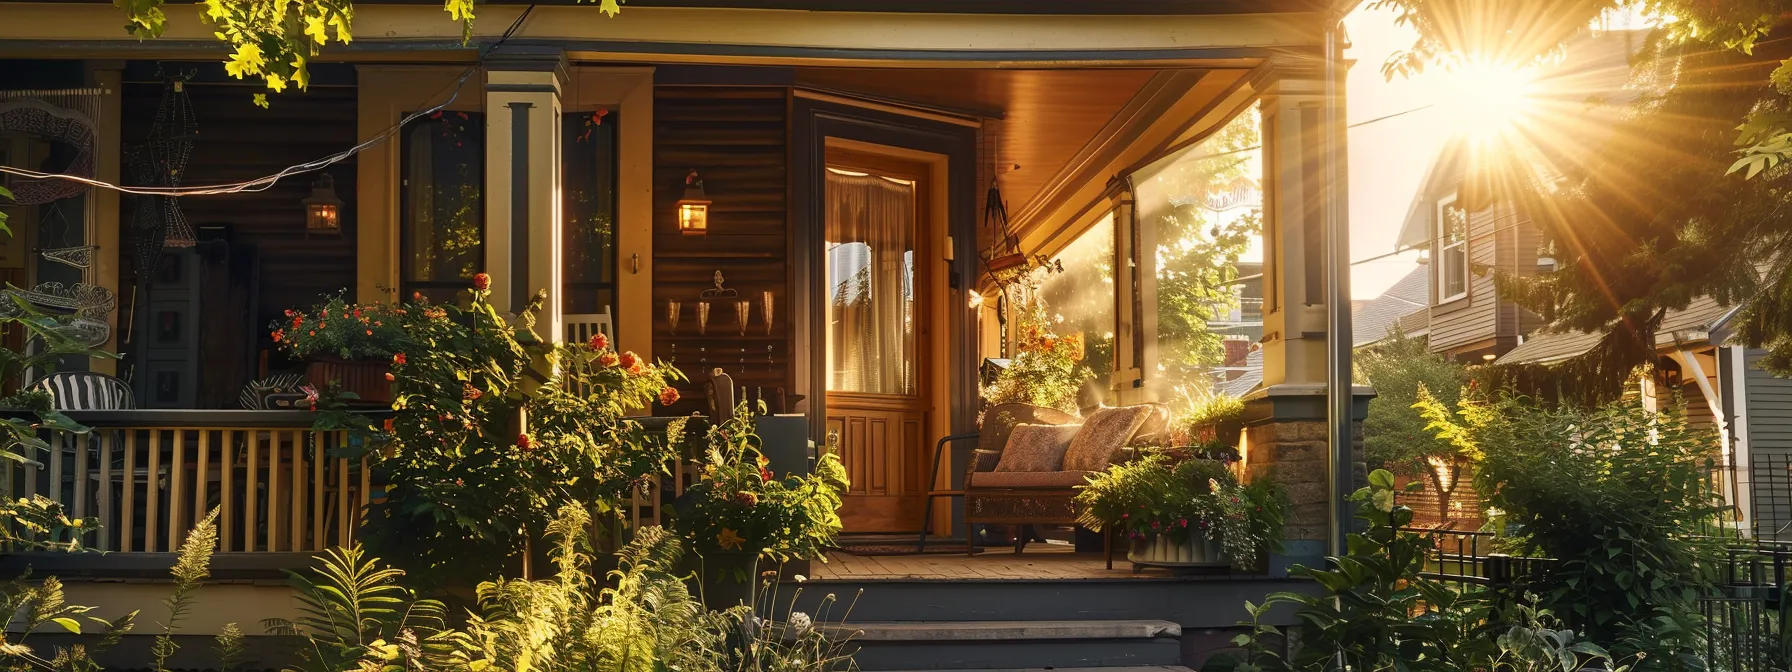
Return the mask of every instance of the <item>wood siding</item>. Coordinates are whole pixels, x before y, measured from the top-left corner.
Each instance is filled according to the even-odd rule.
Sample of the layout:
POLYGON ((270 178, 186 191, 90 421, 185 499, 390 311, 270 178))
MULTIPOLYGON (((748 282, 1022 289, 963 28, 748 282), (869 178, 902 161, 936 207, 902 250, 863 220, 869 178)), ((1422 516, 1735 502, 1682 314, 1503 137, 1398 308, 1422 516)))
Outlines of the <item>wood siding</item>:
MULTIPOLYGON (((1757 366, 1765 354, 1764 350, 1751 348, 1743 351, 1745 358, 1743 377, 1750 473, 1750 487, 1757 537, 1773 540, 1792 540, 1792 467, 1792 380, 1779 377, 1757 366)), ((1725 347, 1719 354, 1726 390, 1735 390, 1733 350, 1725 347)), ((1725 411, 1733 416, 1735 412, 1735 399, 1725 399, 1725 411)))
MULTIPOLYGON (((1496 345, 1501 353, 1516 345, 1520 336, 1528 334, 1543 325, 1534 314, 1499 296, 1495 286, 1493 269, 1522 274, 1535 273, 1542 236, 1527 216, 1522 216, 1511 204, 1500 203, 1469 214, 1469 290, 1467 298, 1432 307, 1429 337, 1431 348, 1437 352, 1467 351, 1496 345)), ((1432 264, 1432 294, 1436 294, 1437 264, 1432 264)))
POLYGON ((676 365, 692 379, 681 388, 684 400, 660 413, 682 414, 705 409, 700 384, 709 378, 708 368, 722 367, 753 400, 762 392, 770 398, 777 388, 791 389, 790 348, 791 321, 788 207, 788 89, 783 87, 732 87, 662 86, 655 89, 653 245, 654 353, 663 360, 676 355, 676 365), (685 175, 693 168, 699 171, 710 201, 707 236, 685 236, 678 231, 676 202, 682 194, 685 175), (720 270, 727 286, 752 303, 748 330, 742 337, 731 298, 712 300, 707 335, 698 335, 696 305, 702 292, 713 287, 713 275, 720 270), (684 304, 676 336, 671 334, 666 312, 668 300, 684 304), (773 291, 773 328, 766 334, 762 301, 764 291, 773 291), (697 365, 706 356, 707 366, 697 365))
MULTIPOLYGON (((231 244, 232 283, 245 281, 252 290, 226 308, 208 298, 197 319, 201 334, 224 334, 238 343, 238 352, 209 351, 208 357, 230 360, 228 370, 224 362, 208 360, 199 382, 203 407, 234 407, 238 389, 255 375, 257 353, 273 348, 266 326, 286 309, 314 305, 328 294, 345 289, 352 293, 356 274, 355 162, 351 160, 328 167, 337 196, 343 201, 341 236, 307 236, 304 204, 317 173, 286 177, 267 190, 179 199, 179 205, 201 240, 221 235, 203 230, 215 226, 231 244)), ((251 102, 256 86, 212 83, 223 74, 202 69, 199 79, 187 85, 199 134, 182 183, 188 186, 231 183, 263 177, 352 147, 356 141, 357 95, 353 85, 315 85, 303 95, 274 97, 272 108, 262 109, 251 102)), ((146 139, 163 92, 162 84, 135 76, 132 68, 123 87, 123 140, 127 148, 146 139)), ((131 325, 133 289, 139 274, 134 255, 135 196, 121 199, 120 238, 120 325, 131 325)), ((214 245, 200 248, 215 258, 225 251, 214 245)), ((129 354, 137 344, 121 341, 120 349, 129 354)), ((286 363, 275 353, 272 366, 279 369, 286 363)), ((130 181, 133 168, 127 161, 123 172, 130 181)), ((137 296, 138 309, 146 297, 137 296)))

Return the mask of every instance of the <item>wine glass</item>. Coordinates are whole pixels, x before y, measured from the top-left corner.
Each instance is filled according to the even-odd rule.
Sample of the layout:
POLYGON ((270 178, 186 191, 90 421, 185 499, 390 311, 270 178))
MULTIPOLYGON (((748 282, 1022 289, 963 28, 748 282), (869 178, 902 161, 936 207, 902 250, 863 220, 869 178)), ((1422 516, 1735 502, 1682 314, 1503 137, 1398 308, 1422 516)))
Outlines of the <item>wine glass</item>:
MULTIPOLYGON (((699 329, 699 335, 706 335, 711 305, 710 301, 700 301, 696 304, 699 329)), ((700 347, 700 369, 707 369, 707 348, 705 344, 700 347)))
POLYGON ((772 334, 773 321, 774 317, 774 301, 773 292, 769 291, 764 291, 762 297, 763 309, 762 314, 765 324, 765 332, 768 336, 772 334))
MULTIPOLYGON (((736 311, 739 336, 744 337, 748 329, 751 309, 751 302, 746 300, 736 300, 734 306, 736 311)), ((743 374, 745 370, 745 362, 747 351, 743 340, 740 350, 740 366, 743 374)))
MULTIPOLYGON (((667 308, 666 317, 669 328, 669 334, 675 337, 677 334, 677 328, 681 315, 681 303, 677 301, 667 301, 667 308)), ((670 362, 676 362, 676 341, 670 342, 670 362)))

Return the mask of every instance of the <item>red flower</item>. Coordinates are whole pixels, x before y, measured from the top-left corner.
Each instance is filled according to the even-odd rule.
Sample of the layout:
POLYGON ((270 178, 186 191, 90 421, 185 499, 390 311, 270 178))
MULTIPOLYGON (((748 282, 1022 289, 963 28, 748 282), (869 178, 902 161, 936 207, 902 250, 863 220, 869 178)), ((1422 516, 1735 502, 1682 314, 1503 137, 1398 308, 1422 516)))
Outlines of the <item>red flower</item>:
POLYGON ((483 394, 480 390, 470 385, 464 383, 463 396, 465 400, 478 400, 483 394))
POLYGON ((424 297, 420 291, 414 291, 412 297, 414 301, 422 301, 424 297))
POLYGON ((762 468, 760 474, 762 481, 769 482, 775 480, 774 473, 767 468, 762 468))
POLYGON ((618 360, 618 364, 632 373, 639 373, 638 369, 640 364, 639 358, 632 351, 622 353, 618 360))
POLYGON ((405 353, 400 352, 395 354, 393 357, 393 365, 404 365, 408 362, 405 353))
POLYGON ((383 427, 384 431, 390 433, 394 431, 394 418, 386 418, 383 423, 383 427))
POLYGON ((679 394, 677 390, 671 387, 666 387, 661 390, 658 396, 659 402, 664 406, 671 406, 679 400, 679 394))
POLYGON ((1188 519, 1181 519, 1179 522, 1181 528, 1188 528, 1188 519))
POLYGON ((294 311, 288 309, 284 311, 284 315, 288 317, 290 317, 294 316, 294 311))
POLYGON ((524 452, 528 452, 532 450, 532 445, 529 436, 525 433, 518 435, 516 439, 516 446, 524 452))
POLYGON ((590 339, 587 344, 590 350, 595 351, 601 351, 608 348, 608 338, 601 332, 593 335, 590 339))
POLYGON ((292 325, 295 329, 302 325, 304 321, 304 317, 302 313, 293 317, 292 325))
POLYGON ((472 280, 474 289, 480 291, 484 291, 489 289, 491 280, 489 274, 485 273, 476 273, 472 280))
POLYGON ((612 367, 617 365, 619 361, 619 357, 616 353, 609 351, 605 351, 599 356, 598 361, 602 366, 608 367, 612 367))
POLYGON ((277 343, 282 341, 284 335, 283 330, 278 330, 278 329, 272 332, 272 337, 273 341, 277 343))
POLYGON ((752 506, 756 505, 758 497, 755 493, 748 491, 742 491, 737 496, 737 500, 742 504, 746 506, 752 506))

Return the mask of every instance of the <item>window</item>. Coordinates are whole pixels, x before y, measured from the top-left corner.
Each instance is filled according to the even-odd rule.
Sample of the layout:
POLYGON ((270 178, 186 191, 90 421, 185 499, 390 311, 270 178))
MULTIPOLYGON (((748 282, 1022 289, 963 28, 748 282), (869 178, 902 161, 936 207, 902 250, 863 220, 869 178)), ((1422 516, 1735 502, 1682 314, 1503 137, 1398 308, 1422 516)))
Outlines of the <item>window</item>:
POLYGON ((401 292, 405 299, 419 292, 435 301, 448 301, 466 286, 483 265, 484 118, 480 113, 442 111, 413 121, 404 128, 401 143, 401 292))
POLYGON ((1440 304, 1466 296, 1468 288, 1468 213, 1458 202, 1454 194, 1439 200, 1437 207, 1435 239, 1434 243, 1435 303, 1440 304))
POLYGON ((1166 157, 1130 176, 1135 191, 1136 217, 1154 281, 1155 333, 1147 333, 1143 356, 1145 386, 1158 399, 1182 410, 1216 393, 1247 391, 1252 380, 1233 383, 1257 371, 1248 360, 1251 344, 1262 339, 1266 292, 1262 242, 1262 120, 1255 104, 1192 147, 1166 157))
POLYGON ((562 312, 569 314, 615 314, 617 271, 616 230, 617 116, 614 111, 567 112, 562 118, 562 195, 563 277, 562 312))
POLYGON ((1062 264, 1063 272, 1047 272, 1036 270, 1039 296, 1056 333, 1062 336, 1081 334, 1085 345, 1084 362, 1102 383, 1116 370, 1114 359, 1116 323, 1115 312, 1115 230, 1113 217, 1109 214, 1086 231, 1057 255, 1055 262, 1062 264))
POLYGON ((916 304, 914 268, 918 217, 916 181, 831 167, 826 172, 825 258, 828 293, 826 306, 828 373, 828 391, 911 396, 918 393, 916 375, 918 348, 914 321, 916 304))

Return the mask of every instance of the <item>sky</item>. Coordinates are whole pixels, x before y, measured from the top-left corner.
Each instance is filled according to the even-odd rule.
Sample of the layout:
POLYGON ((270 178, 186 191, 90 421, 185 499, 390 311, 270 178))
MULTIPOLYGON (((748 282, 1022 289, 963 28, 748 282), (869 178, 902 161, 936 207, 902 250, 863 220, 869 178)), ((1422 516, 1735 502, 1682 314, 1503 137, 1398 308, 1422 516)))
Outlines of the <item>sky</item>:
MULTIPOLYGON (((1453 129, 1446 106, 1424 107, 1438 103, 1438 91, 1448 89, 1434 72, 1389 80, 1381 72, 1381 65, 1391 53, 1412 43, 1413 32, 1394 23, 1394 11, 1369 9, 1366 2, 1344 20, 1349 41, 1346 57, 1355 61, 1348 72, 1346 85, 1348 134, 1349 211, 1352 261, 1360 261, 1390 254, 1420 180, 1453 129), (1370 120, 1405 112, 1400 116, 1378 121, 1370 120)), ((1375 298, 1417 266, 1418 253, 1412 252, 1352 266, 1352 298, 1375 298)))

